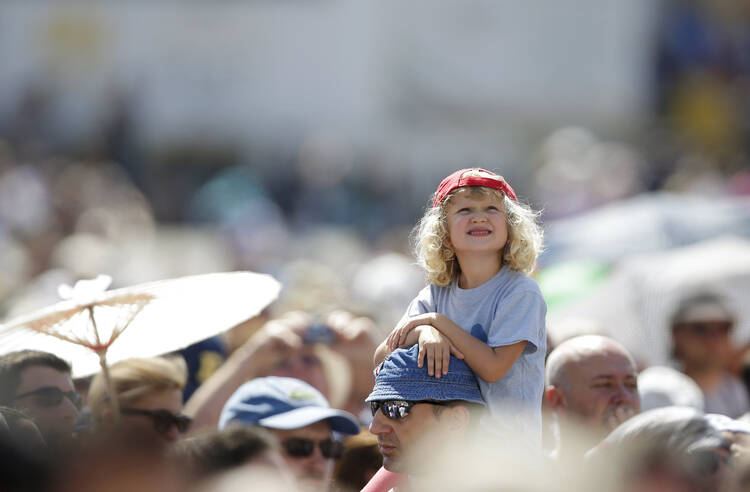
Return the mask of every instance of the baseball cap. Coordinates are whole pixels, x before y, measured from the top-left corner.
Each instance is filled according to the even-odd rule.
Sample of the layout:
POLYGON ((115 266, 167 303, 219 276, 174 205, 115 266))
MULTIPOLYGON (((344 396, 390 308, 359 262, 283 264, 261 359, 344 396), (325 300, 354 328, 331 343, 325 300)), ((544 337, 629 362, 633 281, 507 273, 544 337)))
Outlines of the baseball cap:
POLYGON ((334 431, 346 434, 359 434, 359 425, 357 419, 351 414, 345 411, 331 408, 325 397, 315 388, 303 381, 294 378, 270 376, 252 380, 242 385, 229 399, 222 410, 218 426, 221 430, 231 422, 237 422, 274 429, 295 429, 307 426, 326 419, 334 431))
POLYGON ((449 371, 439 379, 429 375, 426 363, 420 368, 417 364, 417 357, 419 348, 416 344, 408 348, 395 349, 381 364, 376 371, 375 384, 372 393, 366 398, 366 402, 395 399, 416 401, 421 400, 452 401, 457 400, 484 404, 476 376, 463 360, 451 356, 449 364, 449 371))
POLYGON ((440 205, 451 192, 458 188, 468 186, 480 186, 495 189, 501 192, 514 201, 518 200, 514 191, 504 178, 490 171, 480 168, 466 168, 456 171, 445 178, 438 187, 433 200, 433 207, 440 205), (494 177, 479 176, 473 175, 463 176, 470 171, 481 172, 494 176, 494 177))
POLYGON ((673 318, 673 323, 693 323, 724 320, 732 320, 733 316, 727 308, 721 297, 712 293, 705 293, 683 299, 680 303, 673 318))

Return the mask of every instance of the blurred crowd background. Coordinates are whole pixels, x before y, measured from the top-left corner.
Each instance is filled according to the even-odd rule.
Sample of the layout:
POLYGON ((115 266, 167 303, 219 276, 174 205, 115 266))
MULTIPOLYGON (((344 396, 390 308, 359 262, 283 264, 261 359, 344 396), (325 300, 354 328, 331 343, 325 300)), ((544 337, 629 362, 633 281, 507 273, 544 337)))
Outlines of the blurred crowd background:
MULTIPOLYGON (((372 316, 386 333, 424 281, 409 251, 408 234, 440 179, 455 168, 477 165, 503 173, 523 199, 542 211, 548 244, 537 274, 550 306, 550 335, 568 336, 554 316, 585 315, 597 321, 592 296, 645 286, 640 294, 667 293, 662 307, 633 299, 614 322, 610 305, 599 331, 615 331, 645 364, 663 362, 667 349, 660 337, 636 335, 622 324, 664 323, 686 284, 715 282, 733 299, 746 298, 750 232, 750 6, 741 0, 580 0, 560 3, 469 0, 461 3, 340 1, 220 2, 29 2, 8 0, 0 4, 0 314, 7 319, 56 301, 56 285, 107 272, 117 286, 189 274, 244 269, 273 274, 285 286, 276 310, 344 307, 372 316), (713 265, 688 278, 645 275, 668 264, 666 252, 692 246, 713 265), (715 267, 719 258, 730 266, 715 267)), ((749 320, 738 300, 738 341, 750 332, 749 320)), ((688 256, 686 265, 702 264, 688 256)))
MULTIPOLYGON (((216 353, 215 360, 184 351, 188 369, 187 396, 256 332, 260 355, 275 341, 262 323, 299 309, 316 318, 337 309, 347 310, 342 326, 359 316, 370 318, 361 341, 325 355, 327 372, 350 376, 331 403, 361 416, 363 395, 369 393, 372 347, 387 335, 425 281, 410 251, 409 234, 442 177, 457 169, 476 165, 505 175, 522 200, 541 210, 546 244, 535 274, 547 301, 549 347, 584 332, 615 337, 632 352, 640 368, 674 364, 671 318, 683 298, 706 290, 720 295, 733 315, 726 366, 750 388, 750 143, 750 4, 742 0, 628 0, 411 2, 318 0, 96 2, 4 0, 0 6, 0 318, 7 320, 58 301, 57 285, 108 273, 117 287, 199 273, 245 270, 271 274, 284 286, 279 298, 260 316, 196 350, 216 353), (339 370, 349 357, 359 363, 360 374, 339 370)), ((301 363, 275 368, 285 375, 312 374, 301 363)), ((88 380, 80 379, 78 390, 85 394, 88 380)))

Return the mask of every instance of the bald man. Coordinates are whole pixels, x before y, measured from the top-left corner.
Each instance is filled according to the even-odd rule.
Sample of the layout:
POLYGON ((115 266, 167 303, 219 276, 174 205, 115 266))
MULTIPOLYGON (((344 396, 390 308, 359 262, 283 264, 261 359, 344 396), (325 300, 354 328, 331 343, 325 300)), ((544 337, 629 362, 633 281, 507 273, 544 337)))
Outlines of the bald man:
POLYGON ((574 455, 578 456, 587 449, 594 446, 618 425, 640 411, 640 402, 637 385, 637 370, 635 361, 625 347, 610 338, 596 335, 585 335, 572 338, 562 343, 550 353, 547 361, 546 374, 547 385, 545 395, 549 408, 556 414, 559 427, 559 442, 553 456, 574 455))

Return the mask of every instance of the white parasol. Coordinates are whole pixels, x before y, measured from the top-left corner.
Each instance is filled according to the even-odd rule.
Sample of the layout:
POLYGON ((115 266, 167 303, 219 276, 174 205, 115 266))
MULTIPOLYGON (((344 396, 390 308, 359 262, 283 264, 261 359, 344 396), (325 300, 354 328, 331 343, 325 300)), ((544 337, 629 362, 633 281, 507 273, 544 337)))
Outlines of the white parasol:
POLYGON ((272 276, 248 272, 230 272, 190 276, 154 282, 108 291, 112 279, 104 274, 93 280, 81 280, 73 287, 63 285, 58 289, 63 301, 33 313, 10 320, 0 328, 0 354, 25 349, 32 349, 50 352, 72 363, 74 377, 90 376, 101 368, 108 381, 107 364, 128 358, 157 356, 180 349, 231 328, 257 315, 278 296, 281 286, 272 276))
POLYGON ((622 342, 646 365, 667 365, 670 360, 670 317, 683 297, 706 291, 720 295, 726 300, 730 309, 736 316, 736 325, 731 336, 737 346, 750 342, 750 270, 750 241, 739 237, 727 236, 699 243, 683 248, 631 257, 617 266, 607 280, 601 283, 590 297, 556 311, 550 320, 552 325, 569 317, 586 318, 597 322, 603 332, 622 342))
POLYGON ((600 207, 579 215, 552 221, 545 225, 545 251, 540 258, 540 263, 546 266, 574 260, 594 261, 605 264, 616 264, 623 258, 640 254, 647 254, 687 246, 728 234, 750 237, 750 197, 715 197, 661 193, 646 193, 600 207))

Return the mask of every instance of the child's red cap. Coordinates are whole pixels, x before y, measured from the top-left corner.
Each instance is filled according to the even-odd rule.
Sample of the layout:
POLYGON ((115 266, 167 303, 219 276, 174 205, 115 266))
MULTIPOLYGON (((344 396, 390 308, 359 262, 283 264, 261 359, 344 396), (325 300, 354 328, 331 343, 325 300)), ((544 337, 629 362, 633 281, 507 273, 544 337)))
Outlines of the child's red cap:
POLYGON ((511 186, 507 183, 503 177, 481 168, 467 168, 456 171, 445 178, 439 185, 433 201, 433 207, 440 205, 451 192, 458 188, 468 186, 479 186, 491 188, 500 191, 514 201, 518 201, 515 193, 511 186), (497 176, 497 178, 492 178, 472 175, 463 177, 463 174, 470 171, 480 171, 497 176))

